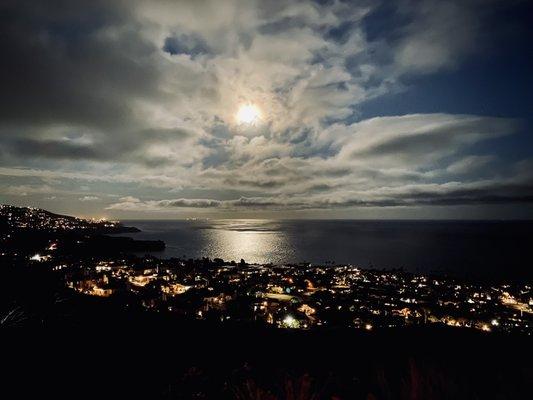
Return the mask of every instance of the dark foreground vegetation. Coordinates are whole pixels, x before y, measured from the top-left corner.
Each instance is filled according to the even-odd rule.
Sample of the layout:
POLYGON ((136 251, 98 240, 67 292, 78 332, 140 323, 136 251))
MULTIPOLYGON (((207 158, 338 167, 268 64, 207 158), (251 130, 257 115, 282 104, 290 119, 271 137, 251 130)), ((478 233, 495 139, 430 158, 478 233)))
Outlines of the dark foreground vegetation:
POLYGON ((8 367, 3 373, 3 390, 17 394, 16 398, 68 398, 221 399, 529 399, 533 377, 530 343, 520 338, 512 339, 451 330, 427 331, 406 330, 359 334, 345 331, 297 332, 276 330, 262 331, 238 327, 175 324, 171 327, 149 319, 129 324, 125 318, 118 320, 123 324, 119 329, 117 321, 87 328, 57 327, 53 329, 17 332, 17 337, 4 338, 3 364, 8 367))

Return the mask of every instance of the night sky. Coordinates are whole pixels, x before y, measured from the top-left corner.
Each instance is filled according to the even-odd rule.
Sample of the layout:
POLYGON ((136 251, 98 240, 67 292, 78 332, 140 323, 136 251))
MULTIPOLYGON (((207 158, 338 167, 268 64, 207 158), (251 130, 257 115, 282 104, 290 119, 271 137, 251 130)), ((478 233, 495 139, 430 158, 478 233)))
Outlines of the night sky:
POLYGON ((530 1, 498 0, 418 1, 111 1, 2 1, 0 8, 0 203, 35 206, 63 213, 124 218, 179 218, 199 216, 243 218, 533 218, 533 7, 530 1))

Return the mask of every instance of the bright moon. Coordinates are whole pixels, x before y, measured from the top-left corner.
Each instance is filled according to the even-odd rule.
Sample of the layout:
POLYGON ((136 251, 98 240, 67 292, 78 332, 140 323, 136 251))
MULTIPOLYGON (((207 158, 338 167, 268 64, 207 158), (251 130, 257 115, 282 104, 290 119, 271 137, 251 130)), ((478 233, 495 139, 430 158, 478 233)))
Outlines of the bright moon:
POLYGON ((243 124, 252 124, 259 120, 261 115, 259 109, 254 105, 242 105, 239 109, 237 113, 236 118, 237 122, 243 124))

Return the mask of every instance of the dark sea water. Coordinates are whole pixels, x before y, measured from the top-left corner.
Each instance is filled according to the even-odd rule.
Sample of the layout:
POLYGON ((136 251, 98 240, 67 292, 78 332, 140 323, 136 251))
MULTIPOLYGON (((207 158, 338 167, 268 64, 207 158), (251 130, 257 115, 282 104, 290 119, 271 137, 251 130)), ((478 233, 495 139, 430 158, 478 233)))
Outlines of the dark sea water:
POLYGON ((156 220, 123 221, 126 225, 137 226, 143 232, 129 235, 133 238, 165 241, 167 247, 165 251, 151 254, 161 257, 212 258, 218 257, 228 261, 244 259, 251 263, 283 263, 308 261, 317 264, 329 262, 354 264, 364 268, 403 268, 408 271, 426 273, 441 273, 474 278, 530 280, 533 276, 533 221, 457 221, 309 220, 216 220, 202 221, 156 220))

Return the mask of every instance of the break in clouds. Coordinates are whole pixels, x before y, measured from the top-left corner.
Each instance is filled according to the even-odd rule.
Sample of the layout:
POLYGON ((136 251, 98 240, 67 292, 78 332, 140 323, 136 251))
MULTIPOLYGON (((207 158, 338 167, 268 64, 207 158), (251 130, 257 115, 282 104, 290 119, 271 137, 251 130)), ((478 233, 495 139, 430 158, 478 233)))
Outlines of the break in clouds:
POLYGON ((0 7, 0 81, 0 192, 3 202, 48 206, 55 210, 91 214, 99 210, 133 216, 139 213, 204 212, 223 213, 278 211, 290 216, 306 210, 342 210, 346 215, 370 208, 393 208, 400 214, 406 207, 520 205, 533 202, 533 159, 501 157, 500 144, 513 139, 523 127, 521 120, 499 116, 417 112, 398 115, 384 107, 378 115, 367 115, 362 110, 366 103, 409 92, 412 80, 455 71, 475 53, 491 50, 485 36, 497 1, 400 1, 396 2, 362 1, 213 1, 4 1, 0 7), (243 105, 256 111, 241 118, 243 105))

